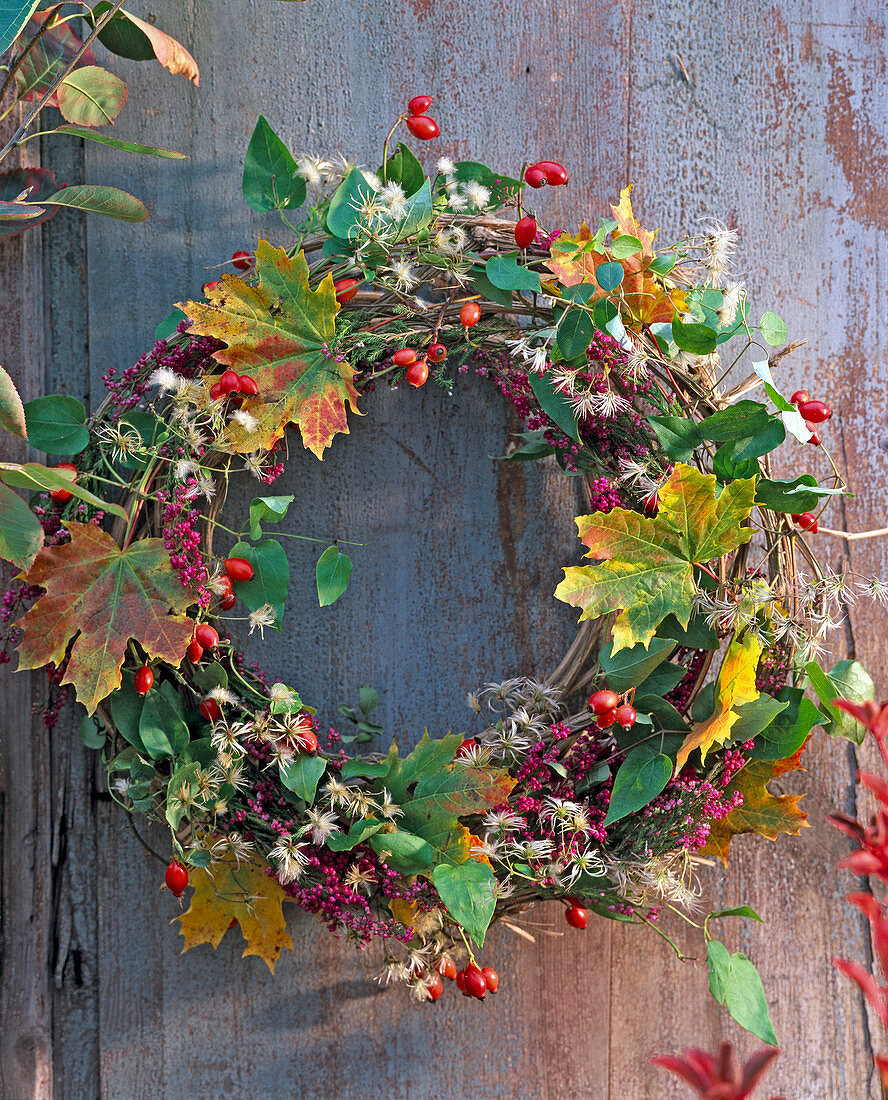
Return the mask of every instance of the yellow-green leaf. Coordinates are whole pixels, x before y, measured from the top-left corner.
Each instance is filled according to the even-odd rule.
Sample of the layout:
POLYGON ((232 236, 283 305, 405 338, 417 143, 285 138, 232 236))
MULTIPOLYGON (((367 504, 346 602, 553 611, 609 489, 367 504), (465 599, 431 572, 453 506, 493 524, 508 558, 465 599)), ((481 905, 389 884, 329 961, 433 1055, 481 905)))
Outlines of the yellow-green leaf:
POLYGON ((754 504, 755 478, 735 480, 716 495, 716 478, 679 463, 659 495, 659 513, 654 519, 620 508, 577 518, 580 538, 589 549, 587 557, 598 560, 596 565, 564 568, 565 578, 556 588, 555 597, 582 609, 580 621, 619 611, 613 630, 613 652, 638 644, 648 645, 660 622, 671 613, 686 629, 693 607, 694 565, 711 562, 750 540, 751 530, 742 526, 754 504))

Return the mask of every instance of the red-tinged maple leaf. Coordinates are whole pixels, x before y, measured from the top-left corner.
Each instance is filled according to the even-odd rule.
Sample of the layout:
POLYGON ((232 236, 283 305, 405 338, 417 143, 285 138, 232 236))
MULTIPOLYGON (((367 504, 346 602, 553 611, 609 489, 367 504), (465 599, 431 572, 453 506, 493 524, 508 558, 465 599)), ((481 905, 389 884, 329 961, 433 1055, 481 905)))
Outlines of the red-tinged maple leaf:
POLYGON ((256 251, 257 286, 250 286, 235 275, 225 274, 217 287, 208 291, 209 304, 193 302, 179 303, 191 322, 190 332, 214 337, 228 345, 213 355, 219 363, 255 380, 260 394, 242 405, 258 424, 253 432, 232 421, 221 440, 225 447, 239 453, 271 448, 282 436, 288 423, 296 424, 301 431, 304 445, 320 458, 336 433, 348 434, 346 402, 356 414, 358 394, 353 384, 355 371, 346 360, 338 361, 335 352, 335 317, 338 309, 332 277, 328 273, 315 290, 310 289, 308 267, 302 251, 291 259, 284 250, 261 240, 256 251))
POLYGON ((671 613, 686 627, 693 609, 694 565, 711 562, 750 540, 752 530, 741 526, 752 510, 756 479, 736 479, 716 495, 716 478, 678 463, 659 495, 659 514, 653 519, 619 508, 576 518, 580 537, 589 550, 587 557, 600 560, 596 565, 564 568, 565 577, 554 592, 557 598, 584 610, 579 621, 621 611, 613 627, 614 651, 638 644, 648 645, 660 622, 671 613))
POLYGON ((195 599, 172 569, 162 539, 141 539, 123 551, 108 534, 91 524, 69 523, 70 543, 42 548, 24 579, 31 585, 38 585, 46 591, 18 623, 24 633, 20 649, 20 670, 60 663, 70 648, 70 656, 62 682, 74 685, 77 698, 91 715, 100 702, 120 686, 122 665, 129 640, 134 638, 151 657, 179 666, 195 624, 182 614, 195 599))
MULTIPOLYGON (((632 213, 630 185, 622 190, 619 204, 612 209, 621 234, 637 237, 642 246, 642 252, 616 259, 608 249, 597 251, 592 248, 593 235, 584 221, 575 237, 563 232, 552 244, 550 259, 545 263, 561 284, 567 287, 590 282, 597 283, 596 273, 601 264, 617 262, 622 266, 625 273, 618 292, 609 295, 613 302, 618 305, 625 320, 631 324, 649 324, 668 321, 686 309, 685 292, 677 288, 668 288, 648 270, 655 257, 653 245, 657 233, 643 229, 632 213)), ((592 302, 608 296, 603 290, 597 289, 591 298, 592 302)))
POLYGON ((650 1060, 652 1064, 665 1069, 679 1077, 697 1091, 704 1100, 744 1100, 751 1096, 779 1051, 772 1047, 762 1048, 741 1067, 732 1044, 724 1041, 720 1047, 718 1056, 693 1048, 686 1050, 683 1057, 669 1056, 658 1056, 650 1060))
POLYGON ((741 640, 733 638, 723 661, 715 690, 715 709, 710 717, 697 725, 686 738, 678 752, 676 762, 676 773, 682 769, 691 753, 696 749, 700 749, 702 763, 712 746, 724 744, 740 716, 737 708, 758 698, 759 693, 756 687, 756 672, 762 649, 761 641, 755 634, 748 634, 741 640))
POLYGON ((256 955, 263 959, 273 974, 281 950, 285 947, 292 950, 292 940, 287 930, 281 903, 289 899, 276 879, 265 873, 265 863, 259 859, 239 860, 230 854, 213 863, 212 872, 194 867, 190 872, 190 880, 194 888, 189 909, 176 918, 185 941, 182 953, 202 943, 211 943, 215 950, 234 921, 238 925, 247 943, 242 956, 256 955))
POLYGON ((810 738, 792 756, 778 761, 752 760, 741 769, 725 790, 724 796, 727 800, 738 791, 742 796, 743 802, 720 821, 713 822, 703 854, 717 857, 727 866, 730 841, 735 836, 747 833, 754 833, 775 841, 780 834, 798 835, 802 827, 807 827, 807 814, 798 808, 798 803, 805 795, 774 795, 768 789, 768 782, 789 772, 802 769, 800 758, 810 738))

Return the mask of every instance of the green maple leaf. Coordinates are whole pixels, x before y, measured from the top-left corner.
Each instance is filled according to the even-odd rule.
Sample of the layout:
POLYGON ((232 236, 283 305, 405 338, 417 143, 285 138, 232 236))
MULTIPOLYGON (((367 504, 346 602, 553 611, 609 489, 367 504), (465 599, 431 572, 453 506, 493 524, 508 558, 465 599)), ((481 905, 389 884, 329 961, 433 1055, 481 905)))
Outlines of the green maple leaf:
POLYGON ((196 302, 178 304, 191 321, 190 333, 215 337, 228 345, 213 356, 220 364, 254 378, 260 392, 241 406, 259 423, 253 432, 232 421, 226 430, 222 445, 238 453, 271 448, 291 423, 299 427, 304 445, 320 458, 336 433, 348 434, 346 403, 357 413, 357 392, 353 384, 355 372, 348 362, 335 360, 335 319, 338 308, 332 277, 328 274, 314 291, 310 288, 308 267, 303 252, 289 258, 285 251, 261 240, 255 253, 258 284, 252 287, 236 276, 226 273, 216 287, 208 291, 209 304, 196 302))
POLYGON ((620 611, 613 628, 614 652, 640 643, 647 647, 661 620, 672 613, 686 629, 691 614, 694 591, 694 565, 711 562, 750 540, 751 530, 740 525, 749 515, 754 502, 755 478, 735 480, 716 496, 716 478, 679 463, 659 495, 659 513, 651 519, 632 511, 619 509, 576 518, 580 537, 589 550, 587 557, 597 559, 597 565, 564 568, 565 577, 555 591, 556 598, 583 609, 580 621, 620 611))
POLYGON ((71 542, 41 549, 25 579, 28 584, 39 585, 46 591, 17 624, 23 629, 19 669, 29 669, 60 662, 71 647, 67 669, 61 682, 74 684, 78 700, 93 714, 99 703, 121 685, 121 669, 130 637, 137 640, 149 656, 179 667, 195 624, 182 614, 195 600, 195 594, 182 586, 160 538, 139 539, 124 552, 109 535, 91 524, 67 523, 71 542))

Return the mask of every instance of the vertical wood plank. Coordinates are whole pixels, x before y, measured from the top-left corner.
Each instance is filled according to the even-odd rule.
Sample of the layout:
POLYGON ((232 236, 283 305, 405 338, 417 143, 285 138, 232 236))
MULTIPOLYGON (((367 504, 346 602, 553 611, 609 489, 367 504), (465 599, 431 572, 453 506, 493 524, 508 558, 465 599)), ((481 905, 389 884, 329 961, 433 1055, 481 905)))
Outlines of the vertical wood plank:
MULTIPOLYGON (((52 885, 51 844, 52 812, 49 737, 41 722, 32 718, 31 709, 42 688, 36 673, 13 674, 15 662, 0 669, 0 688, 4 700, 0 742, 0 858, 3 864, 0 891, 0 981, 4 993, 0 1005, 0 1094, 36 1100, 52 1094, 53 1077, 51 965, 52 937, 52 885)), ((43 393, 43 297, 40 231, 0 239, 0 281, 6 289, 4 323, 0 328, 0 358, 26 401, 43 393)), ((0 443, 4 460, 21 461, 28 457, 28 446, 5 433, 0 443)), ((5 588, 16 571, 4 565, 0 580, 5 588)), ((34 165, 29 146, 17 164, 34 165)))
MULTIPOLYGON (((667 237, 712 214, 743 231, 737 269, 746 277, 759 311, 772 307, 789 322, 790 338, 807 338, 810 344, 780 366, 787 393, 801 385, 829 401, 837 415, 825 435, 858 496, 844 505, 849 530, 884 526, 885 463, 867 399, 882 413, 884 385, 872 365, 882 353, 884 224, 873 200, 871 177, 884 162, 887 121, 884 103, 870 90, 884 79, 885 10, 878 4, 779 3, 760 9, 669 1, 633 9, 629 174, 640 182, 636 197, 648 218, 662 220, 667 237)), ((842 899, 852 880, 835 869, 847 846, 823 819, 834 808, 853 810, 853 750, 818 733, 806 755, 807 774, 788 775, 779 789, 809 793, 804 804, 814 828, 774 845, 753 837, 737 841, 729 877, 706 876, 716 903, 748 901, 767 923, 726 929, 725 942, 748 953, 762 972, 783 1054, 768 1079, 771 1090, 799 1096, 875 1096, 865 1015, 856 989, 832 970, 832 955, 869 958, 867 929, 842 899)), ((613 1094, 683 1096, 682 1085, 668 1093, 664 1074, 644 1065, 645 1057, 731 1037, 747 1054, 758 1045, 698 995, 702 974, 678 973, 660 950, 652 950, 664 995, 650 1017, 635 1012, 648 980, 635 963, 643 947, 621 935, 615 942, 613 1015, 627 1023, 613 1034, 611 1084, 613 1094)), ((839 650, 850 640, 879 683, 885 683, 884 610, 855 607, 850 632, 839 631, 839 650)), ((849 556, 856 570, 885 572, 883 546, 854 543, 854 549, 820 538, 815 549, 837 569, 849 556)), ((798 451, 786 445, 787 471, 800 463, 826 474, 814 448, 798 451)), ((842 525, 842 506, 829 512, 833 527, 842 525)))

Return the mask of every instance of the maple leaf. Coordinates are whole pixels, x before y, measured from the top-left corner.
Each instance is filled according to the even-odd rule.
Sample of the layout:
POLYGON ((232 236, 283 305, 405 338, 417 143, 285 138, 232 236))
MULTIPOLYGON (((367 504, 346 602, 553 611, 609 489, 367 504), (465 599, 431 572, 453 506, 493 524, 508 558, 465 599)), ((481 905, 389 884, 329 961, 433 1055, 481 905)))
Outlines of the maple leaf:
POLYGON ((715 691, 715 709, 710 717, 696 726, 688 735, 678 751, 675 771, 680 772, 692 751, 699 748, 703 762, 710 748, 717 744, 722 745, 728 739, 734 726, 741 716, 736 708, 757 699, 759 695, 756 685, 756 672, 762 649, 761 641, 756 635, 749 633, 741 640, 733 638, 723 661, 715 691))
POLYGON ((461 863, 469 859, 472 840, 470 831, 458 821, 459 816, 481 813, 506 802, 516 781, 504 769, 487 769, 455 763, 425 774, 417 783, 412 799, 401 803, 402 815, 398 820, 398 826, 425 840, 433 848, 437 861, 461 863))
POLYGON ((791 756, 779 761, 765 761, 753 760, 742 768, 724 791, 726 800, 739 791, 744 801, 723 819, 712 823, 706 847, 702 854, 717 857, 727 866, 731 837, 745 833, 756 833, 774 841, 779 834, 798 835, 802 827, 807 827, 807 814, 799 809, 797 804, 804 795, 774 795, 767 788, 768 782, 791 771, 802 769, 800 758, 810 738, 791 756))
POLYGON ((129 639, 136 639, 149 656, 179 667, 195 624, 190 618, 169 612, 183 612, 196 599, 172 569, 162 539, 141 539, 123 551, 108 534, 93 525, 69 522, 70 543, 42 548, 24 579, 28 585, 39 585, 46 591, 17 624, 23 629, 19 669, 29 669, 62 662, 70 642, 70 656, 62 683, 74 684, 77 698, 91 715, 99 703, 120 686, 122 665, 129 639))
POLYGON ((600 560, 596 565, 564 568, 565 577, 555 590, 556 598, 583 609, 579 621, 621 611, 613 626, 613 653, 640 643, 647 647, 660 621, 672 613, 686 629, 693 607, 695 564, 705 564, 750 541, 751 529, 740 527, 753 507, 756 478, 736 479, 716 495, 716 478, 678 463, 659 495, 659 513, 654 519, 620 508, 576 518, 580 537, 589 550, 587 557, 600 560))
MULTIPOLYGON (((649 268, 655 257, 653 246, 657 234, 642 228, 634 216, 631 203, 632 184, 621 190, 620 203, 612 209, 620 234, 635 236, 642 245, 642 252, 626 257, 614 257, 609 249, 595 251, 589 246, 594 237, 584 220, 576 236, 563 232, 552 245, 550 258, 545 263, 563 286, 569 287, 584 283, 597 282, 596 273, 600 265, 617 262, 622 266, 625 273, 618 293, 610 296, 628 322, 642 325, 669 321, 686 310, 685 292, 677 288, 668 289, 650 273, 649 268)), ((589 301, 593 302, 608 296, 604 290, 597 289, 589 301)))
POLYGON ((285 947, 292 950, 292 939, 287 931, 282 906, 283 901, 290 900, 275 878, 265 874, 265 863, 259 858, 236 860, 232 853, 212 864, 212 871, 196 868, 190 870, 190 881, 194 888, 189 908, 177 918, 185 943, 182 953, 202 943, 210 943, 216 948, 235 919, 246 941, 243 957, 255 955, 263 959, 273 974, 281 950, 285 947))
POLYGON ((208 291, 209 304, 194 302, 179 303, 191 322, 190 332, 214 337, 228 345, 213 355, 220 364, 254 378, 260 394, 242 405, 259 424, 251 433, 235 422, 228 425, 221 440, 222 447, 239 453, 272 448, 290 423, 299 427, 304 445, 320 459, 336 433, 348 434, 346 401, 356 414, 358 394, 353 384, 355 371, 346 360, 339 362, 334 355, 335 319, 338 308, 332 276, 326 275, 316 290, 310 289, 308 267, 302 251, 291 259, 284 250, 261 240, 256 251, 257 286, 250 286, 237 276, 225 274, 217 287, 208 291))

